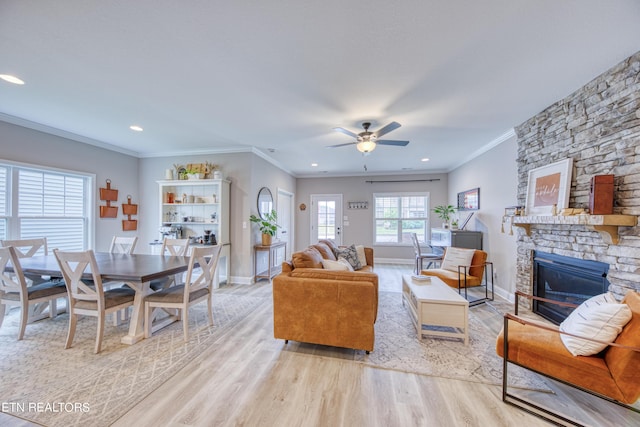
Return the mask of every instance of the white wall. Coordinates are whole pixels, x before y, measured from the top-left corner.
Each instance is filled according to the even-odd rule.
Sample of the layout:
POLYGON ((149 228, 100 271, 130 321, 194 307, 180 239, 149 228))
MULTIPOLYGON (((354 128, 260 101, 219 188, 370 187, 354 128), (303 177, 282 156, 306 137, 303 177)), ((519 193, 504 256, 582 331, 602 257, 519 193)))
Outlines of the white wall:
MULTIPOLYGON (((517 183, 517 138, 513 136, 487 152, 449 173, 449 202, 455 206, 457 202, 457 193, 478 187, 480 188, 480 207, 465 229, 483 232, 483 248, 488 254, 488 260, 494 262, 494 272, 498 274, 495 282, 496 288, 496 293, 506 297, 515 291, 516 273, 516 248, 517 233, 514 229, 514 235, 509 235, 509 227, 505 228, 505 233, 501 233, 501 222, 505 207, 516 205, 517 183)), ((459 216, 464 220, 465 212, 460 212, 459 216)))
POLYGON ((121 220, 123 220, 121 204, 127 202, 127 195, 132 195, 132 203, 138 203, 139 199, 138 186, 138 159, 134 157, 38 131, 0 121, 0 159, 73 171, 96 174, 96 182, 94 199, 96 200, 95 213, 95 220, 96 228, 94 249, 98 251, 107 251, 113 235, 135 236, 137 233, 133 231, 123 232, 121 220), (99 218, 99 205, 105 205, 97 199, 98 188, 105 187, 107 178, 111 180, 111 187, 118 190, 118 218, 99 218))

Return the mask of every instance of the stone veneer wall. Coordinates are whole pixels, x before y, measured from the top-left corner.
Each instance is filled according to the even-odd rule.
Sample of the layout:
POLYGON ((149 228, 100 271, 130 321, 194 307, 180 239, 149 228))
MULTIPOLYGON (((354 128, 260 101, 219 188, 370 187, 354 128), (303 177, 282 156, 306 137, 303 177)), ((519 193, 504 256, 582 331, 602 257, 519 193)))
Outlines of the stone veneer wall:
MULTIPOLYGON (((575 208, 588 208, 590 180, 593 175, 615 174, 615 213, 640 215, 640 51, 593 80, 583 87, 515 128, 518 139, 518 204, 525 205, 529 170, 568 158, 573 158, 573 167, 569 206, 575 208)), ((532 283, 532 267, 531 254, 534 249, 581 259, 596 260, 609 264, 610 290, 620 297, 630 289, 640 290, 640 227, 621 227, 619 245, 607 245, 597 232, 588 230, 585 226, 532 225, 530 238, 522 230, 518 232, 516 289, 531 293, 532 283)))

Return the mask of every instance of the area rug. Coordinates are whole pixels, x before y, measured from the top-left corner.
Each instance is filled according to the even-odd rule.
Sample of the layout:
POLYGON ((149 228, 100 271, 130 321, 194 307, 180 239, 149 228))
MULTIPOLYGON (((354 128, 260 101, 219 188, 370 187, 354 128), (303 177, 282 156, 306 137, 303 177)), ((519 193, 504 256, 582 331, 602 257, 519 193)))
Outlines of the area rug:
MULTIPOLYGON (((288 346, 287 350, 327 357, 337 357, 353 360, 371 367, 396 370, 425 375, 502 386, 502 359, 495 352, 496 337, 499 331, 493 330, 474 312, 479 308, 470 308, 469 313, 469 346, 464 345, 461 339, 424 336, 423 341, 418 340, 416 330, 408 313, 408 309, 402 305, 402 294, 398 292, 380 292, 378 316, 375 326, 375 342, 374 351, 367 355, 364 351, 360 351, 307 344, 296 344, 288 346)), ((513 365, 509 365, 509 387, 552 393, 542 377, 513 365)), ((483 309, 486 317, 487 310, 494 310, 494 317, 502 317, 502 313, 496 308, 490 305, 483 309)), ((507 304, 504 308, 513 306, 507 304)))
POLYGON ((16 341, 18 326, 18 311, 10 312, 0 330, 0 411, 47 426, 105 426, 109 425, 182 368, 191 360, 220 339, 236 324, 260 307, 268 306, 269 299, 263 297, 241 296, 222 293, 214 296, 214 326, 208 326, 205 304, 199 304, 190 309, 190 340, 184 344, 181 322, 175 323, 157 332, 150 338, 130 346, 119 343, 128 327, 107 325, 101 353, 97 355, 93 353, 96 329, 96 318, 83 317, 79 321, 72 349, 63 350, 69 318, 66 314, 27 325, 24 341, 16 341))

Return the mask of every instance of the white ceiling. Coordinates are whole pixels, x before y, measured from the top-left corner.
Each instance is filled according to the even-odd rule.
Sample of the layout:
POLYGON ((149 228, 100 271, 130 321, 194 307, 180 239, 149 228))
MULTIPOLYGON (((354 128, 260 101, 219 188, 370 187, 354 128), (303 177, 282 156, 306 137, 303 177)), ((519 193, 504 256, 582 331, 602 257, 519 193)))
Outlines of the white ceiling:
POLYGON ((0 74, 15 74, 27 83, 22 87, 0 81, 0 119, 55 132, 93 143, 105 143, 138 157, 257 149, 295 176, 361 174, 366 163, 369 174, 407 171, 441 172, 450 170, 505 136, 511 129, 640 49, 640 0, 400 0, 238 0, 234 1, 116 0, 0 0, 0 74), (331 130, 338 125, 358 132, 361 121, 373 121, 373 130, 395 120, 403 125, 384 138, 412 141, 406 148, 381 146, 366 158, 352 146, 326 150, 328 145, 350 142, 350 137, 331 130), (138 123, 145 131, 137 134, 127 127, 138 123))

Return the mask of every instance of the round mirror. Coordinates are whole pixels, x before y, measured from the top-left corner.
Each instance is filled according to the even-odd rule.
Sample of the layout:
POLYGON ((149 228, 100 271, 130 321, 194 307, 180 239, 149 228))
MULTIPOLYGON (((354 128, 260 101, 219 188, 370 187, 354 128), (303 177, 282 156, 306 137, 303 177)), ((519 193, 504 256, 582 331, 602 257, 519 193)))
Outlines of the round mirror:
POLYGON ((257 206, 259 215, 263 220, 267 214, 270 213, 273 208, 273 200, 272 195, 270 191, 267 187, 262 187, 258 193, 257 202, 257 206))

